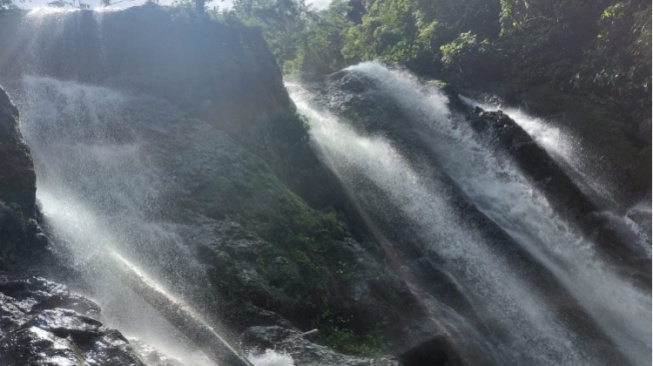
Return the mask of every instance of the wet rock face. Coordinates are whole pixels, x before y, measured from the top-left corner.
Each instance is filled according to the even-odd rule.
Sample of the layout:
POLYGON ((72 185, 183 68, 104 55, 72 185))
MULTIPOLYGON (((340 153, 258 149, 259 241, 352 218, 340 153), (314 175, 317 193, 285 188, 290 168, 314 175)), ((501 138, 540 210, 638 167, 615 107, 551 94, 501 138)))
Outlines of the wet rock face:
POLYGON ((144 365, 136 355, 128 341, 116 330, 108 328, 96 319, 100 311, 98 306, 89 300, 69 292, 66 287, 40 278, 32 278, 25 280, 20 280, 4 277, 0 279, 0 364, 10 366, 53 365, 74 365, 139 366, 144 365))
POLYGON ((46 254, 44 249, 47 244, 47 240, 36 220, 35 194, 36 190, 36 178, 30 151, 22 137, 18 124, 18 111, 5 91, 0 86, 0 270, 14 270, 23 269, 25 260, 32 262, 46 254))
POLYGON ((245 331, 242 337, 242 344, 243 348, 252 354, 258 354, 262 353, 267 349, 274 349, 279 353, 285 353, 291 356, 296 366, 399 366, 399 362, 385 358, 372 359, 361 357, 348 356, 336 352, 326 347, 315 344, 306 339, 301 332, 277 326, 269 327, 252 327, 245 331))
POLYGON ((6 83, 19 83, 21 75, 34 74, 98 85, 104 85, 141 94, 147 94, 173 102, 193 117, 211 121, 241 142, 253 148, 264 147, 270 150, 271 136, 264 141, 263 136, 269 129, 298 130, 301 126, 291 115, 290 100, 283 86, 282 75, 259 30, 247 27, 236 21, 216 22, 180 8, 172 9, 149 4, 114 12, 82 11, 41 16, 18 11, 5 13, 0 19, 0 49, 19 50, 1 58, 5 66, 0 71, 0 79, 6 83))
POLYGON ((472 127, 486 143, 493 147, 497 154, 505 154, 537 185, 560 214, 567 217, 579 227, 587 236, 600 245, 602 250, 621 265, 625 264, 629 267, 635 268, 635 278, 645 283, 650 283, 650 262, 641 260, 643 256, 641 249, 634 244, 637 239, 622 223, 611 221, 602 214, 602 209, 585 194, 551 157, 512 119, 500 111, 487 113, 478 107, 468 115, 472 127))
POLYGON ((8 203, 16 203, 25 215, 31 216, 34 212, 36 183, 36 178, 30 153, 28 148, 23 139, 18 127, 18 111, 5 91, 0 86, 0 157, 0 199, 8 203))
MULTIPOLYGON (((320 316, 321 310, 312 303, 319 301, 327 302, 329 311, 347 318, 347 323, 339 325, 361 334, 380 329, 388 339, 408 337, 415 328, 408 325, 406 318, 423 320, 423 310, 411 294, 406 284, 379 265, 372 256, 365 252, 361 244, 350 238, 329 245, 329 252, 324 258, 332 272, 328 273, 326 269, 321 273, 322 277, 327 277, 329 286, 326 290, 320 287, 321 280, 307 276, 311 269, 294 262, 293 255, 298 252, 291 247, 284 247, 284 243, 274 243, 262 239, 252 232, 233 222, 215 229, 214 234, 221 239, 219 245, 208 245, 202 249, 200 259, 210 265, 209 272, 222 303, 226 324, 238 332, 255 325, 277 325, 287 328, 295 326, 303 329, 315 326, 315 322, 324 321, 320 316), (315 295, 310 301, 297 302, 292 296, 298 294, 315 295), (323 291, 330 291, 330 298, 323 291)), ((408 346, 402 341, 396 341, 402 350, 408 346)))

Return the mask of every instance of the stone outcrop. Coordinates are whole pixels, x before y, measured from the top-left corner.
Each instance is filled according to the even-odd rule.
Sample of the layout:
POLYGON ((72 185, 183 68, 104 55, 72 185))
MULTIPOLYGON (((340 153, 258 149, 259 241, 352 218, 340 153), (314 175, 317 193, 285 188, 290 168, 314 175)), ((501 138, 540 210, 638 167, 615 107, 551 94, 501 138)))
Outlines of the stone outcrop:
POLYGON ((600 245, 604 252, 611 256, 644 283, 650 283, 650 263, 641 252, 641 248, 636 245, 637 237, 623 223, 611 220, 602 211, 572 180, 561 168, 516 122, 500 111, 487 113, 478 107, 468 114, 473 129, 477 131, 483 141, 492 146, 496 154, 506 154, 544 194, 559 214, 576 224, 587 236, 600 245))
POLYGON ((244 147, 264 159, 284 183, 320 208, 330 204, 330 188, 314 189, 306 188, 318 183, 325 187, 327 173, 321 166, 308 146, 304 121, 298 116, 284 87, 281 72, 260 31, 246 26, 234 19, 218 22, 183 8, 166 8, 150 4, 118 12, 104 12, 82 11, 41 16, 31 16, 19 11, 6 11, 0 14, 0 49, 9 50, 0 55, 0 82, 15 85, 22 83, 20 77, 26 73, 105 86, 131 93, 149 95, 166 100, 183 110, 189 117, 201 119, 218 127, 244 147), (56 37, 51 37, 53 28, 62 30, 56 37), (36 28, 28 32, 23 31, 26 24, 36 28))
POLYGON ((36 220, 37 212, 35 204, 36 179, 30 152, 21 134, 18 123, 19 112, 5 91, 0 86, 0 272, 10 270, 25 269, 28 259, 35 261, 47 253, 43 250, 47 244, 47 240, 36 220))
MULTIPOLYGON (((100 105, 102 98, 83 99, 110 129, 111 142, 139 146, 139 155, 162 179, 156 181, 156 200, 134 188, 124 192, 131 206, 110 206, 120 217, 128 208, 148 206, 147 217, 176 233, 180 239, 138 243, 156 277, 170 279, 172 293, 185 293, 187 300, 213 324, 225 325, 236 332, 256 324, 307 327, 319 322, 352 331, 360 339, 375 331, 401 338, 411 332, 403 319, 410 308, 412 321, 424 315, 404 283, 367 251, 375 245, 357 241, 336 209, 345 200, 308 146, 304 123, 294 112, 276 65, 259 32, 234 22, 218 23, 178 9, 169 10, 150 5, 114 13, 99 14, 83 11, 44 18, 33 42, 26 42, 40 55, 12 52, 0 76, 19 90, 29 81, 16 79, 28 69, 53 78, 31 78, 38 99, 51 99, 60 104, 77 91, 77 82, 103 86, 82 88, 81 93, 110 93, 122 102, 105 109, 100 105), (179 256, 168 255, 183 246, 208 276, 194 282, 182 270, 189 265, 179 256), (60 37, 48 37, 50 22, 66 24, 60 37), (58 79, 74 79, 75 83, 66 84, 58 79), (312 207, 329 208, 320 212, 312 207)), ((88 122, 95 117, 84 115, 74 98, 64 109, 76 112, 53 114, 47 124, 35 131, 35 140, 57 137, 64 146, 82 143, 92 146, 99 140, 88 122)), ((0 14, 1 43, 8 47, 26 37, 15 25, 25 13, 0 14)), ((107 174, 106 179, 120 186, 139 175, 139 169, 120 168, 107 174)), ((116 202, 104 186, 84 186, 97 201, 116 202)), ((77 188, 75 167, 67 166, 59 182, 77 188)), ((57 149, 44 151, 65 160, 57 149)))
POLYGON ((40 278, 19 279, 3 276, 0 279, 0 364, 28 366, 45 365, 82 365, 115 366, 119 365, 144 366, 124 336, 119 332, 103 325, 97 319, 100 313, 99 307, 89 300, 69 292, 66 287, 40 278))
POLYGON ((25 143, 18 126, 18 111, 5 91, 0 86, 0 200, 9 205, 13 204, 17 205, 24 216, 33 217, 35 205, 36 178, 29 149, 25 143))

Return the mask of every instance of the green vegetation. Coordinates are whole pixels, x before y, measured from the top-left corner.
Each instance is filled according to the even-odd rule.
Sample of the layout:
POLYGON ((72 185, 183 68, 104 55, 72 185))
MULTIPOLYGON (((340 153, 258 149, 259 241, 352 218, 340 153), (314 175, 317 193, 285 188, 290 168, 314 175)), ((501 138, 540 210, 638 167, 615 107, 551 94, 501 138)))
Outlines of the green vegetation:
MULTIPOLYGON (((569 115, 583 136, 596 135, 593 141, 600 141, 606 153, 623 167, 633 184, 642 187, 650 184, 650 165, 650 148, 636 149, 622 133, 620 123, 611 116, 641 121, 649 113, 651 105, 651 3, 633 0, 334 0, 326 10, 314 10, 302 0, 236 0, 233 9, 216 15, 224 19, 236 19, 261 29, 285 75, 294 74, 308 79, 321 76, 362 61, 375 60, 402 66, 422 76, 439 79, 464 87, 485 88, 489 85, 503 85, 513 93, 537 90, 554 94, 546 99, 567 111, 583 110, 583 115, 569 115), (597 103, 610 108, 595 109, 597 103)), ((274 178, 279 192, 284 192, 282 210, 263 236, 281 245, 283 253, 267 248, 256 256, 257 271, 284 296, 292 296, 292 312, 322 331, 321 341, 342 352, 363 355, 373 355, 384 347, 382 338, 372 329, 354 331, 350 319, 331 302, 338 296, 336 284, 349 282, 355 265, 338 253, 347 230, 335 217, 312 210, 274 178)))
MULTIPOLYGON (((324 10, 316 10, 302 0, 235 0, 233 8, 221 12, 213 11, 212 16, 232 22, 236 20, 261 29, 284 74, 297 74, 307 78, 324 75, 359 62, 374 59, 401 65, 420 75, 474 88, 485 87, 489 83, 502 84, 516 93, 536 87, 546 86, 556 90, 585 96, 599 104, 606 104, 629 120, 640 121, 650 119, 651 98, 651 2, 638 0, 335 0, 324 10)), ((180 0, 175 4, 187 6, 193 3, 200 12, 205 8, 204 0, 180 0)), ((80 1, 58 0, 51 3, 85 7, 80 1)), ((0 0, 0 9, 15 7, 13 0, 0 0)))
POLYGON ((323 325, 320 329, 321 333, 321 341, 333 348, 344 353, 359 356, 372 357, 379 356, 384 346, 384 341, 382 335, 378 332, 369 332, 362 335, 357 334, 351 330, 327 325, 323 325))
POLYGON ((456 83, 465 87, 482 88, 491 83, 500 83, 516 93, 542 87, 583 96, 600 104, 607 105, 626 119, 641 121, 650 118, 651 99, 651 3, 639 0, 391 0, 335 0, 327 10, 316 11, 301 0, 238 0, 229 14, 249 24, 261 27, 285 74, 298 74, 307 78, 326 74, 362 61, 375 59, 403 66, 420 75, 456 83))
POLYGON ((237 154, 223 156, 220 162, 220 174, 210 185, 200 184, 200 191, 191 193, 190 198, 203 197, 201 201, 194 200, 183 203, 183 207, 217 218, 232 217, 264 241, 254 241, 247 254, 240 253, 235 255, 246 256, 264 283, 268 295, 249 298, 257 305, 277 312, 304 329, 320 329, 320 342, 342 352, 357 355, 375 355, 381 352, 383 344, 381 335, 373 329, 357 326, 343 299, 351 282, 362 277, 377 277, 379 273, 373 273, 372 264, 358 262, 363 258, 351 249, 350 234, 345 223, 336 211, 329 210, 319 211, 310 207, 298 196, 290 190, 267 163, 257 156, 243 151, 237 154))
MULTIPOLYGON (((578 112, 579 132, 587 137, 595 134, 606 152, 624 167, 635 184, 644 187, 650 186, 650 147, 634 149, 606 112, 583 101, 603 103, 636 119, 646 118, 651 108, 651 4, 640 0, 334 0, 326 10, 315 10, 302 0, 235 0, 233 9, 210 14, 230 27, 243 29, 241 22, 261 30, 284 74, 296 74, 306 78, 318 77, 362 61, 375 60, 401 65, 420 75, 470 87, 482 87, 491 83, 505 84, 516 92, 535 89, 563 91, 575 97, 550 97, 559 108, 578 112)), ((306 141, 306 124, 296 115, 281 114, 278 118, 263 115, 264 123, 244 123, 239 119, 225 129, 259 155, 240 153, 224 157, 219 176, 195 186, 190 197, 201 197, 200 202, 189 199, 179 205, 215 218, 233 217, 248 230, 268 242, 253 249, 253 266, 272 293, 257 305, 277 312, 303 327, 320 329, 322 342, 344 353, 370 356, 378 354, 384 347, 383 336, 377 330, 357 327, 343 304, 341 291, 357 276, 365 276, 370 267, 360 263, 347 246, 348 229, 336 212, 314 210, 286 186, 293 162, 282 160, 299 155, 293 147, 306 141)), ((245 39, 224 41, 224 59, 213 60, 224 67, 241 68, 234 53, 245 39)), ((244 83, 238 73, 223 72, 219 80, 225 85, 244 83)), ((9 217, 21 231, 25 231, 25 222, 19 212, 9 217)), ((207 106, 203 117, 216 115, 223 105, 207 106)), ((0 10, 14 7, 12 0, 0 0, 0 10)), ((205 1, 195 0, 196 10, 203 13, 205 1)), ((255 50, 258 44, 242 44, 244 50, 255 50)), ((233 99, 250 101, 244 93, 233 99)), ((177 3, 189 8, 189 0, 177 3)), ((251 83, 263 82, 253 77, 251 83)))

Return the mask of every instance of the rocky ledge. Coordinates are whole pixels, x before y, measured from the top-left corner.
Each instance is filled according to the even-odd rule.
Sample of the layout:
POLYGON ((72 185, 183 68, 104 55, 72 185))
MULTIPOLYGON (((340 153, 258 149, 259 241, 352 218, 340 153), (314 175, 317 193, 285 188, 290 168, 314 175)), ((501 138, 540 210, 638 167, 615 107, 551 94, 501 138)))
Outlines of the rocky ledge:
POLYGON ((64 286, 41 278, 27 275, 34 272, 43 272, 41 264, 48 263, 50 268, 56 265, 48 248, 48 240, 38 224, 38 210, 35 205, 36 178, 29 149, 23 139, 18 126, 18 111, 4 90, 0 87, 0 153, 3 157, 0 161, 0 365, 6 366, 57 365, 128 365, 135 366, 144 365, 123 335, 116 330, 104 326, 99 320, 100 308, 90 300, 72 293, 64 286))
POLYGON ((625 223, 614 221, 604 214, 603 209, 584 193, 544 149, 539 146, 517 123, 501 111, 488 112, 478 107, 467 113, 472 127, 479 135, 481 140, 493 148, 496 154, 504 154, 515 162, 524 173, 541 191, 560 214, 565 216, 595 242, 600 245, 601 249, 618 263, 622 264, 626 270, 645 286, 650 282, 650 262, 642 251, 642 248, 634 244, 637 240, 634 233, 627 228, 625 223))
POLYGON ((119 331, 107 327, 97 320, 101 309, 93 302, 69 291, 65 286, 51 282, 41 278, 17 279, 3 275, 0 279, 0 365, 104 365, 108 366, 123 365, 139 366, 143 364, 127 340, 119 331))

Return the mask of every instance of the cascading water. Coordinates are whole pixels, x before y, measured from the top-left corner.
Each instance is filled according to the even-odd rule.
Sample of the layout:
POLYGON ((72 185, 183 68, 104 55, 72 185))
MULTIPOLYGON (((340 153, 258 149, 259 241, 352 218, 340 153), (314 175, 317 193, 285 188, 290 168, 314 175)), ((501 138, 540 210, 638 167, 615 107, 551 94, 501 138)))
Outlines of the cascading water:
MULTIPOLYGON (((103 24, 106 11, 86 11, 51 9, 35 9, 24 15, 7 19, 20 22, 19 27, 7 28, 17 33, 4 39, 10 49, 0 60, 3 65, 2 81, 12 94, 21 114, 21 131, 31 150, 37 175, 37 196, 54 249, 63 265, 76 269, 76 273, 49 273, 54 277, 82 291, 102 306, 104 322, 130 336, 146 342, 141 349, 155 348, 189 365, 250 365, 214 329, 219 322, 221 301, 198 251, 220 243, 219 220, 211 216, 223 203, 224 196, 217 188, 234 183, 229 181, 221 186, 217 179, 227 180, 242 172, 240 166, 250 155, 217 127, 206 122, 186 117, 184 112, 163 99, 124 89, 136 76, 113 74, 111 68, 124 61, 126 46, 115 30, 121 28, 121 14, 113 14, 110 27, 103 24), (92 81, 110 86, 117 78, 123 89, 87 84, 92 81), (113 36, 108 42, 104 38, 106 34, 113 36)), ((170 16, 157 8, 135 12, 166 20, 170 16)), ((150 56, 134 45, 132 64, 150 56)), ((255 358, 263 364, 276 355, 271 353, 266 357, 255 358)), ((283 360, 292 363, 290 356, 276 358, 276 365, 283 360)), ((137 70, 147 78, 150 70, 137 70)))
MULTIPOLYGON (((374 93, 333 87, 319 96, 293 84, 288 87, 300 111, 311 119, 310 137, 318 154, 339 179, 379 239, 394 268, 427 309, 436 330, 457 351, 462 363, 473 365, 650 365, 651 339, 651 289, 641 289, 622 276, 582 233, 559 215, 543 193, 510 160, 485 146, 464 120, 448 111, 447 100, 436 88, 424 86, 409 74, 390 70, 373 62, 346 69, 347 73, 363 76, 374 84, 374 93), (362 94, 382 112, 387 101, 398 120, 370 128, 376 132, 367 133, 326 111, 324 104, 344 115, 357 116, 344 108, 362 94)), ((224 204, 212 185, 233 165, 243 164, 242 149, 215 126, 190 118, 169 102, 143 94, 87 84, 102 79, 109 85, 133 86, 131 78, 151 75, 111 74, 114 65, 148 56, 135 51, 134 59, 123 61, 121 52, 114 53, 109 63, 102 30, 103 15, 96 12, 74 13, 51 10, 31 12, 10 47, 27 49, 15 63, 7 60, 14 52, 0 54, 0 63, 19 69, 7 85, 21 110, 21 128, 34 156, 38 180, 37 195, 61 260, 76 268, 80 278, 69 281, 101 303, 107 323, 193 365, 211 364, 193 339, 187 338, 139 293, 120 279, 122 265, 151 287, 155 295, 193 316, 187 316, 209 334, 216 333, 196 315, 219 311, 219 296, 206 290, 212 283, 197 247, 213 245, 219 238, 218 224, 209 211, 224 204), (56 63, 42 56, 56 39, 61 44, 52 57, 68 60, 56 63), (78 38, 62 36, 77 25, 93 34, 78 38)), ((591 177, 572 147, 551 140, 541 124, 529 129, 524 119, 523 127, 549 152, 589 182, 591 177)), ((270 351, 248 358, 258 365, 293 365, 291 356, 270 351)), ((650 254, 650 237, 633 222, 632 227, 650 254)), ((650 205, 636 205, 625 215, 650 215, 650 205)), ((119 41, 113 40, 112 50, 120 49, 119 41)))
MULTIPOLYGON (((376 63, 366 63, 345 70, 350 74, 363 76, 374 84, 374 92, 363 93, 358 87, 347 88, 329 87, 326 99, 290 84, 291 94, 301 112, 310 117, 312 142, 322 159, 332 169, 355 200, 383 226, 391 228, 398 214, 405 216, 426 257, 431 258, 454 280, 459 290, 470 303, 481 322, 461 324, 463 316, 451 315, 459 309, 437 309, 436 314, 444 318, 445 326, 458 335, 451 337, 465 349, 475 349, 474 353, 488 353, 482 360, 473 360, 471 364, 517 365, 612 365, 617 364, 650 365, 651 341, 651 291, 640 289, 615 272, 610 263, 600 258, 594 244, 558 215, 538 189, 505 157, 497 156, 476 139, 471 128, 448 111, 446 98, 435 88, 425 87, 409 74, 390 70, 376 63), (424 148, 418 153, 407 151, 406 144, 393 140, 395 134, 384 124, 376 135, 362 134, 325 110, 325 104, 343 114, 342 108, 357 98, 361 93, 366 102, 381 103, 390 100, 404 118, 400 121, 402 134, 410 133, 424 148), (457 204, 448 192, 447 179, 437 177, 443 171, 475 207, 511 237, 516 245, 540 265, 545 274, 540 283, 526 275, 529 265, 487 236, 456 209, 457 204), (552 279, 569 295, 550 293, 546 279, 552 279), (425 159, 414 158, 421 153, 429 156, 425 159), (478 340, 478 334, 483 334, 485 344, 478 340)), ((429 306, 443 306, 430 300, 429 306)), ((358 110, 345 115, 366 113, 358 110)))
MULTIPOLYGON (((114 250, 140 264, 157 277, 170 279, 165 285, 193 302, 206 284, 201 266, 194 260, 181 236, 182 230, 165 220, 160 213, 166 206, 165 191, 176 188, 169 183, 175 179, 162 174, 161 155, 170 145, 165 136, 165 123, 148 129, 146 116, 175 125, 181 118, 171 106, 152 100, 133 98, 112 90, 42 77, 25 77, 18 104, 23 112, 21 125, 25 138, 32 147, 38 179, 38 199, 54 239, 66 244, 54 247, 63 248, 62 259, 70 258, 90 288, 91 294, 106 310, 104 314, 108 323, 193 364, 212 364, 181 334, 136 294, 128 288, 105 267, 103 260, 114 250)), ((179 128, 186 130, 186 137, 192 139, 197 130, 207 127, 187 125, 179 128)))
POLYGON ((562 126, 557 126, 541 118, 534 117, 517 108, 502 108, 501 104, 491 103, 482 103, 460 95, 461 100, 468 105, 481 108, 487 111, 494 111, 501 110, 511 118, 527 132, 541 146, 546 150, 549 154, 575 181, 583 190, 589 196, 606 207, 606 214, 613 220, 624 223, 636 234, 638 244, 651 259, 651 235, 647 234, 650 230, 650 220, 645 219, 634 221, 631 216, 636 216, 643 209, 650 212, 650 202, 639 202, 620 214, 614 213, 623 205, 616 199, 620 189, 619 184, 613 183, 619 181, 618 175, 608 169, 603 168, 602 156, 587 151, 581 138, 562 126))
MULTIPOLYGON (((534 117, 517 108, 503 108, 500 104, 492 103, 483 103, 461 96, 462 101, 471 106, 477 106, 487 111, 494 111, 501 110, 514 120, 541 146, 570 174, 585 188, 585 192, 605 202, 609 202, 616 206, 613 201, 615 188, 611 186, 605 170, 598 174, 596 169, 592 169, 588 161, 593 157, 583 151, 583 146, 579 140, 572 132, 559 126, 553 126, 541 118, 534 117)), ((595 161, 593 166, 597 166, 595 161)))

